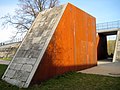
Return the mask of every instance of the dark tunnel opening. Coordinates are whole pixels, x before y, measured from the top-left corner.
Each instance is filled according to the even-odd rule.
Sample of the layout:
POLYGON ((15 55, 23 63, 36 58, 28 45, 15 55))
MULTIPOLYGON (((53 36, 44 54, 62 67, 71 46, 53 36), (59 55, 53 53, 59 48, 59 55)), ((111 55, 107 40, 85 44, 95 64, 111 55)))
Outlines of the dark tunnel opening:
POLYGON ((112 61, 113 59, 115 47, 116 41, 116 36, 117 32, 110 32, 108 33, 99 33, 97 37, 98 42, 97 47, 97 57, 98 61, 112 61))

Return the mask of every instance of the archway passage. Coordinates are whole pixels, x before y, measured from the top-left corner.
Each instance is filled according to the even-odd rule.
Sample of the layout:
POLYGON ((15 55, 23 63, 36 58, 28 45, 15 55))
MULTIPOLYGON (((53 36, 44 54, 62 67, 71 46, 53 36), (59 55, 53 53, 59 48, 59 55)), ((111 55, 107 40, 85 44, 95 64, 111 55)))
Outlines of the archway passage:
POLYGON ((112 61, 113 59, 114 51, 111 53, 110 50, 111 47, 110 46, 113 45, 115 46, 111 46, 114 47, 114 49, 115 51, 115 48, 116 39, 114 40, 114 44, 112 43, 110 43, 110 38, 106 38, 113 35, 114 35, 114 38, 116 34, 117 36, 117 31, 105 31, 107 32, 103 31, 105 32, 99 32, 97 36, 97 58, 99 62, 100 60, 104 61, 102 60, 107 61, 112 61))
POLYGON ((107 38, 107 47, 108 55, 108 59, 112 61, 113 60, 113 56, 115 51, 116 41, 116 36, 118 35, 108 35, 107 38))

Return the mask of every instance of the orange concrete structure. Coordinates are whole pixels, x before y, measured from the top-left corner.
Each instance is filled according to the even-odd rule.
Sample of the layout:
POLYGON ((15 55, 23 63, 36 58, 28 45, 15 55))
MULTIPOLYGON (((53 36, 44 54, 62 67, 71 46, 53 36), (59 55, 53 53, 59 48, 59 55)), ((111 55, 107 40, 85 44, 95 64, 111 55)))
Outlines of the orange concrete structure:
POLYGON ((70 4, 68 4, 64 12, 54 33, 46 50, 38 67, 33 77, 31 84, 37 83, 41 83, 40 82, 48 79, 57 75, 59 75, 69 71, 76 71, 84 69, 97 65, 97 53, 96 31, 96 21, 94 17, 90 15, 76 7, 70 4))
POLYGON ((97 52, 96 31, 96 21, 94 17, 90 15, 76 7, 71 4, 67 3, 69 4, 61 5, 62 6, 52 8, 39 13, 37 17, 33 23, 30 29, 26 35, 26 36, 22 42, 14 57, 10 63, 3 76, 2 79, 9 83, 17 86, 20 87, 26 88, 31 84, 39 83, 43 81, 53 77, 57 75, 60 75, 66 72, 73 71, 77 71, 91 67, 96 66, 97 64, 97 52))

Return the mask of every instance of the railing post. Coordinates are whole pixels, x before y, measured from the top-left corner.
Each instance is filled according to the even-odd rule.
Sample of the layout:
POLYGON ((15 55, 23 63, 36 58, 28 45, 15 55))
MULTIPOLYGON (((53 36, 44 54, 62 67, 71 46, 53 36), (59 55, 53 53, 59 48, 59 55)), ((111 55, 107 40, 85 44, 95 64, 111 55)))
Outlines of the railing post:
POLYGON ((97 30, 109 29, 120 28, 120 20, 117 21, 109 22, 97 24, 97 30))

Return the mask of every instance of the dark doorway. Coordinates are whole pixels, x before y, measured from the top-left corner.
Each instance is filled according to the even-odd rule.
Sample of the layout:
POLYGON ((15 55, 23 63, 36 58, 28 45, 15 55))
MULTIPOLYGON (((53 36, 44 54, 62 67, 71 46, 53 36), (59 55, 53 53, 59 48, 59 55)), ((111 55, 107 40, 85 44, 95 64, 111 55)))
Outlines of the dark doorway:
POLYGON ((116 36, 117 32, 111 33, 113 32, 109 33, 111 32, 107 33, 99 33, 97 37, 98 42, 97 45, 97 57, 98 61, 112 61, 113 59, 114 52, 116 40, 116 36))

